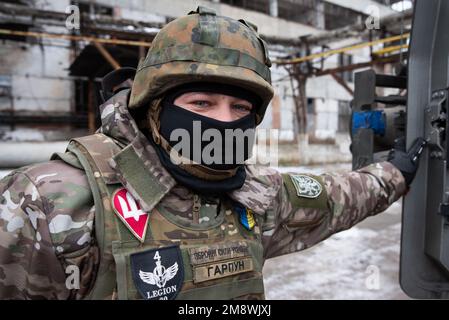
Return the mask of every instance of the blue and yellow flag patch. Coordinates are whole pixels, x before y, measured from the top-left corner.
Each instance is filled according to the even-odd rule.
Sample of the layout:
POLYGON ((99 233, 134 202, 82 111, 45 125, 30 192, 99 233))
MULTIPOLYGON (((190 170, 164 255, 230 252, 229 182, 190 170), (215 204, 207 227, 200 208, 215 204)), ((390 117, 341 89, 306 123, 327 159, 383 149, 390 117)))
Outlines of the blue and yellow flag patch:
POLYGON ((238 205, 234 207, 239 216, 239 220, 242 225, 248 230, 252 230, 255 226, 255 222, 254 215, 251 209, 238 205))

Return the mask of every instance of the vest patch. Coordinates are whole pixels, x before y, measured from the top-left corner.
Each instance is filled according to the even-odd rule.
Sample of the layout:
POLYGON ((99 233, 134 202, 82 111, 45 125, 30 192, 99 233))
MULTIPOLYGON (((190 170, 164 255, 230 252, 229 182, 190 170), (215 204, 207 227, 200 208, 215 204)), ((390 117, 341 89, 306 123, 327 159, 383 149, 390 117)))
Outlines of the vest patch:
POLYGON ((153 300, 165 300, 174 299, 181 289, 184 279, 184 272, 181 251, 178 245, 174 246, 153 249, 138 253, 132 254, 130 256, 132 277, 136 288, 144 299, 153 300))
POLYGON ((220 244, 213 244, 206 246, 198 247, 189 249, 189 253, 190 259, 192 265, 196 265, 214 262, 229 259, 247 256, 249 255, 248 244, 242 241, 234 241, 220 244))
POLYGON ((253 211, 250 209, 240 205, 236 205, 234 208, 237 213, 238 213, 240 222, 247 230, 251 230, 253 229, 255 225, 255 221, 253 211))
POLYGON ((217 279, 242 273, 247 272, 254 270, 253 262, 251 258, 242 258, 240 259, 234 259, 206 265, 197 266, 193 268, 193 282, 196 283, 202 282, 210 280, 217 279))
POLYGON ((139 241, 144 242, 149 218, 148 213, 143 211, 140 206, 140 205, 125 188, 120 188, 113 193, 112 200, 112 206, 114 211, 117 215, 131 232, 139 241))
POLYGON ((309 176, 297 174, 291 174, 290 177, 295 188, 297 193, 297 196, 301 197, 310 198, 316 198, 320 195, 322 191, 322 187, 320 183, 315 179, 309 176))

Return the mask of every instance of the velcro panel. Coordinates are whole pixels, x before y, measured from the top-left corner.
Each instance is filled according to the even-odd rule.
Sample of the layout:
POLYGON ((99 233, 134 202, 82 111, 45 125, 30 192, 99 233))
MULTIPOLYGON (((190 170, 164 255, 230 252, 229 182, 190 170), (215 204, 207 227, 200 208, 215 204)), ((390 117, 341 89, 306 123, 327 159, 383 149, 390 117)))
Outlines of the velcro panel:
POLYGON ((157 178, 146 167, 143 161, 136 153, 132 145, 130 145, 125 148, 113 158, 117 165, 117 168, 120 172, 123 178, 123 181, 121 181, 130 192, 134 190, 145 203, 140 203, 145 212, 152 209, 156 203, 158 203, 168 190, 168 187, 159 182, 157 178), (131 186, 133 190, 129 189, 131 186))

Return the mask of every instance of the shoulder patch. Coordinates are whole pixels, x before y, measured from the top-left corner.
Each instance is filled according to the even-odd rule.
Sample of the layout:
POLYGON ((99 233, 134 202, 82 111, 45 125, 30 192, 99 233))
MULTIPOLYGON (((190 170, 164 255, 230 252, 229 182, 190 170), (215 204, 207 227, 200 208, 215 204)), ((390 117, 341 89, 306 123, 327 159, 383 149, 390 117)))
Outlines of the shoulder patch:
POLYGON ((328 200, 327 193, 322 177, 309 174, 285 174, 282 174, 282 176, 285 188, 288 196, 288 200, 294 208, 305 208, 328 209, 327 200, 328 200))
POLYGON ((310 198, 317 198, 321 193, 323 189, 320 183, 315 179, 309 176, 298 174, 289 174, 291 180, 296 190, 297 196, 301 197, 310 198))

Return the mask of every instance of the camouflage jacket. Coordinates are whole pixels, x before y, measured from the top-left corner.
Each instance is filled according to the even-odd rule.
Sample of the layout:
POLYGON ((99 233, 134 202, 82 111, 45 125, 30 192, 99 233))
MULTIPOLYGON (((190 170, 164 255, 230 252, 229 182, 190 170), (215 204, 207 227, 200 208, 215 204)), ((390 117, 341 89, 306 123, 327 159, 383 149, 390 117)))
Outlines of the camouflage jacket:
MULTIPOLYGON (((70 163, 71 153, 66 153, 64 159, 24 167, 14 171, 0 181, 0 299, 79 299, 84 298, 95 279, 99 256, 93 231, 95 211, 92 194, 84 171, 70 163), (66 284, 68 263, 77 266, 82 270, 80 288, 69 290, 66 284)), ((265 259, 306 249, 335 233, 349 228, 367 217, 383 211, 406 191, 405 182, 399 170, 387 162, 380 162, 355 171, 341 174, 327 173, 319 176, 303 175, 283 175, 271 168, 247 166, 247 180, 242 188, 229 194, 230 198, 253 210, 255 214, 262 215, 264 223, 257 227, 262 236, 265 259), (297 188, 298 181, 308 177, 320 182, 323 192, 315 199, 299 196, 301 190, 297 188)), ((157 201, 168 210, 183 218, 192 220, 193 193, 176 182, 160 163, 154 150, 138 128, 127 108, 127 91, 122 91, 101 107, 102 126, 98 131, 110 137, 121 146, 133 145, 150 173, 166 186, 164 193, 152 203, 146 203, 134 195, 141 203, 144 210, 151 210, 157 201)), ((126 179, 121 181, 129 191, 133 191, 126 179)), ((201 223, 201 219, 192 223, 201 223)))

